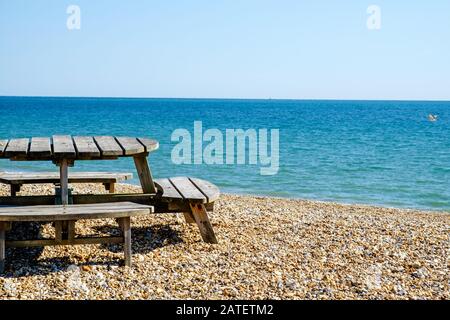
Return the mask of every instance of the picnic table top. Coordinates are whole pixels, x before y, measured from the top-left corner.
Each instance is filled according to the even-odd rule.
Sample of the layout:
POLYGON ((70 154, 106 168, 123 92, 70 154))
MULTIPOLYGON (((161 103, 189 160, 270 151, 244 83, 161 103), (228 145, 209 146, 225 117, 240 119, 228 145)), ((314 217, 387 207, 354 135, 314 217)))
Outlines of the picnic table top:
POLYGON ((81 136, 55 135, 51 137, 38 137, 0 140, 0 158, 8 158, 12 160, 58 160, 62 159, 81 160, 111 159, 115 159, 119 157, 125 157, 148 153, 158 149, 159 145, 158 141, 146 138, 103 136, 81 136))

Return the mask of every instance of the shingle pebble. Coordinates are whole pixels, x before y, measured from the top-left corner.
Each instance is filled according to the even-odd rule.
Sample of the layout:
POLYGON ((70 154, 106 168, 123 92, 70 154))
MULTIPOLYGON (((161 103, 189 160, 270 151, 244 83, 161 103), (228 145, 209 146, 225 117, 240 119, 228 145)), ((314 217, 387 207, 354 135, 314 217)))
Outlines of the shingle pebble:
MULTIPOLYGON (((248 196, 223 195, 216 204, 215 211, 210 216, 219 241, 218 245, 204 244, 195 225, 189 225, 176 215, 162 214, 132 219, 133 247, 133 268, 120 267, 123 257, 121 245, 99 245, 48 247, 41 249, 7 249, 7 271, 0 278, 0 299, 449 299, 449 233, 450 217, 448 213, 428 212, 343 204, 248 196)), ((113 219, 77 222, 76 233, 85 235, 117 233, 118 229, 113 219)), ((49 223, 16 226, 8 235, 21 238, 26 232, 38 232, 45 237, 53 235, 53 229, 49 223)), ((21 195, 54 193, 51 185, 23 186, 21 195)), ((74 193, 106 193, 99 184, 73 185, 74 193)), ((139 192, 140 188, 128 185, 117 185, 117 192, 139 192)), ((8 186, 0 185, 0 195, 8 195, 8 186)))

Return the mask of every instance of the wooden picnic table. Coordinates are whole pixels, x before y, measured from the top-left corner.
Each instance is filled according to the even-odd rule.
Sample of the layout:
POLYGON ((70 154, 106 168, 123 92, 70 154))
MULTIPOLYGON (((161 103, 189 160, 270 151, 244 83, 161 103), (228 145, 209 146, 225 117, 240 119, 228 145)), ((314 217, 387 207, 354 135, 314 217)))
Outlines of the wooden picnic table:
MULTIPOLYGON (((88 160, 113 160, 122 157, 133 157, 138 176, 144 193, 147 194, 154 194, 157 192, 149 165, 147 159, 149 153, 158 149, 159 144, 156 140, 145 138, 125 137, 103 136, 81 136, 55 135, 51 137, 17 138, 5 140, 0 140, 0 159, 9 159, 13 161, 52 161, 55 165, 59 167, 60 191, 60 200, 58 204, 65 205, 69 205, 68 168, 74 166, 75 161, 88 160)), ((68 230, 73 229, 74 221, 61 221, 59 226, 64 234, 68 234, 68 230)))
POLYGON ((157 141, 145 138, 102 136, 53 136, 18 139, 0 140, 0 159, 9 159, 13 161, 52 161, 59 169, 60 192, 52 196, 41 195, 0 197, 0 274, 4 268, 6 246, 12 247, 112 243, 124 243, 125 265, 131 266, 131 234, 130 217, 152 213, 183 213, 187 223, 196 223, 203 240, 208 243, 218 243, 207 213, 213 211, 215 201, 219 198, 220 192, 217 186, 207 181, 192 177, 176 177, 154 180, 147 159, 150 152, 158 149, 159 145, 157 141), (142 193, 120 194, 78 194, 69 196, 68 184, 69 180, 68 168, 74 165, 76 161, 87 160, 113 160, 122 157, 133 157, 136 169, 143 191, 142 193), (55 229, 55 239, 39 239, 6 241, 5 234, 11 229, 12 221, 53 221, 55 229), (116 218, 123 236, 95 237, 78 237, 75 233, 76 220, 93 219, 97 218, 116 218))
POLYGON ((68 168, 74 165, 75 161, 84 160, 113 160, 122 157, 133 157, 142 188, 144 193, 156 193, 156 189, 147 159, 149 153, 158 149, 159 144, 156 140, 145 138, 104 136, 79 136, 55 135, 51 137, 40 137, 0 140, 0 159, 5 158, 15 161, 51 161, 59 167, 60 177, 61 199, 61 204, 65 205, 69 203, 68 194, 68 168))

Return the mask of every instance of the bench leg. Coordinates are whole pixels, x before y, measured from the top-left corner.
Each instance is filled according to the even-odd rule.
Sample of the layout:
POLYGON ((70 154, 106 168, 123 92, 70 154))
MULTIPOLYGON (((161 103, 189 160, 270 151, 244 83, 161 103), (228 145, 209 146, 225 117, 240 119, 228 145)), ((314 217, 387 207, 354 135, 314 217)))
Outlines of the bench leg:
POLYGON ((63 221, 56 221, 54 222, 55 236, 55 241, 58 243, 62 242, 63 238, 63 221))
POLYGON ((6 248, 5 244, 6 230, 7 228, 5 223, 0 222, 0 274, 4 272, 5 266, 5 262, 6 248))
POLYGON ((109 183, 103 183, 103 184, 105 188, 109 193, 114 194, 115 192, 115 183, 113 182, 109 183))
POLYGON ((132 262, 132 258, 131 237, 131 221, 130 217, 126 217, 124 218, 120 218, 119 220, 119 224, 123 231, 124 243, 124 248, 125 266, 131 267, 132 262))
POLYGON ((216 244, 218 243, 213 229, 207 214, 206 207, 202 204, 198 204, 190 203, 191 211, 197 225, 198 225, 203 241, 207 243, 216 244))
POLYGON ((68 240, 73 241, 75 238, 75 225, 76 221, 68 221, 67 224, 67 236, 68 240))
POLYGON ((119 227, 122 232, 123 232, 122 220, 123 222, 122 218, 117 218, 115 219, 118 224, 119 227))
POLYGON ((109 186, 108 191, 109 189, 109 193, 114 194, 115 192, 115 183, 110 183, 109 186))
POLYGON ((22 185, 15 184, 11 184, 10 187, 10 192, 12 197, 18 196, 17 195, 17 193, 20 192, 21 186, 22 185))
POLYGON ((183 213, 186 223, 191 224, 196 223, 194 218, 191 212, 185 212, 183 213))

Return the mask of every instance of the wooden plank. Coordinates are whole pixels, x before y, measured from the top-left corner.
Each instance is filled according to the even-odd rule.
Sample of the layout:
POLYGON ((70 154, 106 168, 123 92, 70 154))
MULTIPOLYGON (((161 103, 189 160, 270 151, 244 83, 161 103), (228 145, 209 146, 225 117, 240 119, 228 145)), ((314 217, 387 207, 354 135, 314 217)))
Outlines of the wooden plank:
POLYGON ((116 137, 117 142, 119 143, 124 151, 124 155, 133 155, 143 153, 145 153, 145 146, 139 142, 136 138, 128 137, 116 137))
POLYGON ((96 158, 101 156, 101 153, 94 140, 93 137, 81 136, 74 136, 73 139, 78 157, 81 158, 96 158))
POLYGON ((119 182, 119 181, 132 179, 133 175, 132 173, 124 173, 104 172, 70 172, 69 175, 69 181, 74 182, 78 180, 82 180, 87 181, 87 180, 94 181, 103 182, 101 181, 108 182, 119 182))
POLYGON ((203 241, 207 243, 217 244, 218 242, 208 216, 205 206, 202 204, 196 204, 190 203, 191 211, 196 223, 199 228, 203 241))
POLYGON ((114 203, 108 203, 81 205, 70 205, 64 206, 60 205, 48 206, 5 207, 0 207, 0 221, 61 221, 88 219, 113 218, 117 218, 147 214, 152 213, 153 207, 147 205, 143 205, 130 202, 118 202, 114 203))
POLYGON ((124 154, 124 152, 120 145, 117 142, 114 137, 110 136, 95 136, 94 139, 101 153, 102 158, 103 157, 110 156, 120 156, 124 154))
MULTIPOLYGON (((72 195, 73 203, 78 204, 112 203, 121 202, 132 202, 152 206, 154 207, 154 213, 177 213, 190 211, 189 205, 183 200, 179 200, 165 201, 165 198, 161 198, 157 197, 153 194, 139 194, 134 193, 130 194, 76 194, 72 195)), ((45 195, 47 196, 40 196, 0 197, 0 206, 26 206, 49 205, 55 205, 55 196, 45 195)), ((205 206, 208 211, 214 211, 214 203, 206 203, 205 206)))
MULTIPOLYGON (((82 195, 78 194, 73 195, 74 204, 85 204, 108 203, 115 204, 118 202, 132 202, 132 203, 148 205, 152 206, 154 202, 153 203, 154 195, 152 194, 147 194, 131 193, 129 194, 86 194, 82 195)), ((0 203, 4 198, 0 197, 0 203)))
POLYGON ((51 148, 51 143, 49 138, 41 137, 32 137, 31 140, 29 153, 29 157, 34 158, 40 158, 47 157, 51 156, 52 153, 51 148))
POLYGON ((10 140, 0 140, 0 157, 2 157, 9 141, 10 140))
POLYGON ((184 200, 182 196, 172 184, 169 180, 170 179, 156 179, 155 181, 156 185, 157 183, 158 189, 162 189, 163 192, 162 195, 163 198, 180 200, 184 200))
MULTIPOLYGON (((27 184, 50 183, 60 183, 59 172, 0 172, 0 182, 7 184, 27 184)), ((132 178, 132 173, 123 173, 101 172, 69 172, 69 183, 91 183, 89 182, 105 183, 118 182, 124 180, 128 180, 132 178)))
POLYGON ((29 144, 29 139, 27 138, 23 138, 21 139, 11 139, 8 144, 6 148, 4 153, 5 157, 26 156, 28 152, 29 144))
POLYGON ((134 159, 135 164, 138 176, 139 176, 140 182, 144 193, 156 193, 157 191, 153 181, 152 173, 151 172, 148 163, 147 158, 144 153, 133 157, 134 159))
POLYGON ((130 267, 131 267, 132 261, 132 256, 131 235, 131 222, 130 217, 120 218, 120 223, 119 223, 123 231, 124 241, 124 254, 125 266, 130 267))
POLYGON ((75 245, 98 244, 123 243, 123 237, 84 237, 82 238, 75 238, 72 240, 67 239, 65 240, 58 241, 55 239, 24 240, 12 241, 6 241, 6 247, 14 247, 18 248, 25 247, 33 247, 54 246, 63 245, 61 246, 70 245, 75 245))
POLYGON ((47 205, 51 205, 55 203, 55 196, 51 195, 47 195, 45 196, 30 196, 10 197, 6 196, 2 197, 0 197, 0 209, 1 207, 2 206, 24 206, 47 205))
MULTIPOLYGON (((0 206, 0 217, 11 214, 20 216, 29 212, 30 214, 34 213, 38 214, 41 212, 46 212, 49 214, 75 214, 79 213, 82 214, 92 212, 124 211, 125 212, 135 209, 139 211, 143 209, 151 209, 151 206, 143 205, 127 201, 121 201, 123 202, 107 203, 96 203, 81 205, 82 204, 65 205, 53 205, 31 206, 26 207, 20 206, 0 206)), ((0 221, 5 221, 4 219, 0 219, 0 221)), ((64 219, 68 221, 73 219, 64 219)))
POLYGON ((52 137, 53 141, 53 153, 55 157, 59 159, 64 158, 75 158, 76 156, 75 146, 74 145, 71 136, 54 136, 52 137))
POLYGON ((207 181, 201 179, 193 178, 189 178, 189 179, 198 189, 203 194, 204 194, 207 199, 207 203, 213 202, 219 199, 220 195, 220 191, 217 186, 207 181))
POLYGON ((174 177, 176 178, 171 178, 169 179, 172 184, 183 197, 185 200, 206 202, 207 199, 187 177, 174 177))
POLYGON ((155 140, 146 138, 137 138, 137 139, 145 148, 145 152, 147 152, 149 153, 158 149, 159 147, 159 142, 155 140))
POLYGON ((74 240, 75 236, 75 231, 76 231, 75 227, 76 221, 68 221, 68 240, 74 240))

